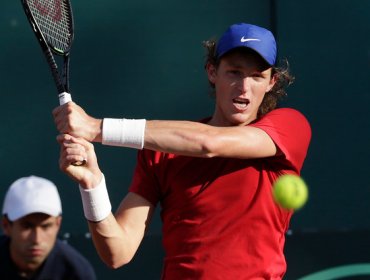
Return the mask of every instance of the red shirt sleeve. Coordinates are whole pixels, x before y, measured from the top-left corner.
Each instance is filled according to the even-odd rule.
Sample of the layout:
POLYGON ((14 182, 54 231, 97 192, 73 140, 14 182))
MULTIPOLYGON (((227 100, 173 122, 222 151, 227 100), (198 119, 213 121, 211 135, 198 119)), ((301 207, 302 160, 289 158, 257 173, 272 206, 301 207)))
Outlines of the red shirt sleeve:
POLYGON ((283 154, 287 163, 299 173, 302 167, 307 154, 308 149, 311 138, 311 128, 309 123, 303 114, 294 109, 288 108, 279 108, 281 109, 276 109, 268 113, 260 119, 249 125, 251 126, 259 128, 265 131, 272 139, 283 154))

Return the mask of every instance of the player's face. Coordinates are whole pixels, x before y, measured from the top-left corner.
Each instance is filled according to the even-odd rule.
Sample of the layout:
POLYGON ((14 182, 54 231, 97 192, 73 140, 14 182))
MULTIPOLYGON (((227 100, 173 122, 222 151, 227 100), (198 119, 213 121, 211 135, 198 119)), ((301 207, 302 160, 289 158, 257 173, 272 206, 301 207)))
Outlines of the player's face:
POLYGON ((271 76, 272 69, 268 68, 260 56, 253 52, 235 51, 221 58, 220 64, 217 69, 210 64, 207 69, 210 81, 214 83, 216 95, 216 108, 211 123, 215 125, 229 126, 236 125, 245 125, 255 120, 260 106, 266 93, 273 87, 275 80, 271 76))
POLYGON ((61 222, 61 217, 54 217, 40 213, 35 213, 26 216, 13 222, 7 222, 4 226, 4 231, 10 238, 10 253, 13 260, 21 272, 29 273, 37 270, 44 261, 54 246, 61 222))

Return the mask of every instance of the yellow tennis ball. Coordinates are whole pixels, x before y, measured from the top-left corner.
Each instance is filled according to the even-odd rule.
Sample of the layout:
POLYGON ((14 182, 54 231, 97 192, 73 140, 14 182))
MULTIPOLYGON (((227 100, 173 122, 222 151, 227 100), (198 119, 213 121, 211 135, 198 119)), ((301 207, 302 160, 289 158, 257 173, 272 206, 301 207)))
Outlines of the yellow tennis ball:
POLYGON ((290 174, 286 174, 279 177, 275 182, 273 186, 273 196, 276 202, 281 206, 286 209, 291 210, 296 210, 304 206, 308 198, 308 189, 306 184, 304 180, 299 176, 290 174))

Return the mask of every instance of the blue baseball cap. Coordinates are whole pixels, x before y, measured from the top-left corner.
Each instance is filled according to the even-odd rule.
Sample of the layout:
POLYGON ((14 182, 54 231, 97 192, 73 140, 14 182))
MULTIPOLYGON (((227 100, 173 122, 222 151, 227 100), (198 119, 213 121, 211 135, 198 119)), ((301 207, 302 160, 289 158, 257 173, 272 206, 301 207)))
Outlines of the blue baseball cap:
POLYGON ((272 33, 268 30, 264 28, 255 25, 243 23, 239 23, 230 26, 225 32, 219 40, 216 47, 216 54, 217 58, 219 58, 228 52, 235 48, 242 47, 246 47, 251 49, 255 51, 271 66, 275 64, 276 60, 277 48, 275 39, 272 33))

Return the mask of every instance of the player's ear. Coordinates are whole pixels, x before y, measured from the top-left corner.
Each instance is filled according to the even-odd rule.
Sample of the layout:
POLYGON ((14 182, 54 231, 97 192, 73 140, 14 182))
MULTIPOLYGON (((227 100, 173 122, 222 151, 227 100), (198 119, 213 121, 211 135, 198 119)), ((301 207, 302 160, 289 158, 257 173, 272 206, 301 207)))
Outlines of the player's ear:
POLYGON ((8 236, 10 235, 10 229, 11 223, 6 216, 3 216, 2 219, 2 224, 1 222, 2 229, 4 234, 8 236))
POLYGON ((276 82, 276 75, 272 75, 271 79, 270 80, 269 84, 266 90, 266 92, 272 91, 271 90, 274 86, 276 82))
POLYGON ((207 73, 209 81, 214 84, 216 79, 217 70, 216 66, 210 63, 207 63, 206 68, 207 73))
POLYGON ((60 229, 62 220, 62 216, 58 216, 57 218, 56 216, 56 224, 58 228, 59 229, 60 229))

